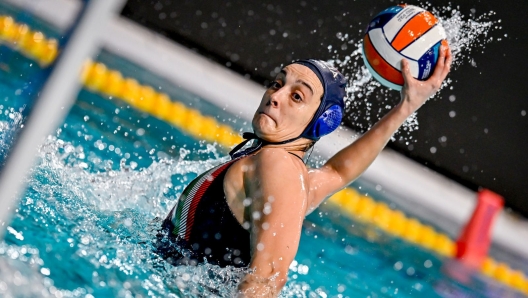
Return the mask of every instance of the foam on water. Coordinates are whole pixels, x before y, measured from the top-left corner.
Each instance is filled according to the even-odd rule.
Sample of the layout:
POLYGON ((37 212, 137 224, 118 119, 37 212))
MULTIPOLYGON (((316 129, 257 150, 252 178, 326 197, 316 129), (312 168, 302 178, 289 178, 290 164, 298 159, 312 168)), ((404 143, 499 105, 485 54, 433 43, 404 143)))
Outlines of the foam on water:
MULTIPOLYGON (((84 169, 83 149, 51 136, 39 150, 40 163, 32 171, 28 192, 21 202, 25 207, 17 211, 16 219, 38 222, 33 228, 44 225, 50 229, 49 239, 39 239, 51 243, 64 237, 63 233, 71 229, 73 233, 68 237, 66 247, 54 244, 45 251, 54 255, 73 253, 73 258, 82 258, 88 267, 81 271, 75 268, 69 268, 74 272, 64 272, 67 276, 72 274, 79 275, 86 271, 90 276, 84 276, 90 283, 104 287, 114 288, 110 293, 122 295, 152 291, 162 296, 170 296, 177 292, 183 294, 233 291, 235 287, 227 282, 239 279, 240 272, 208 265, 193 267, 175 267, 166 264, 151 252, 151 243, 160 221, 148 222, 156 216, 165 216, 174 202, 174 197, 167 197, 168 189, 173 188, 170 178, 175 175, 198 174, 224 160, 192 161, 163 159, 140 171, 132 169, 123 163, 120 170, 92 173, 84 169), (129 278, 120 277, 121 273, 125 275, 139 276, 138 283, 132 283, 129 278), (106 284, 103 280, 115 280, 115 284, 106 284), (68 252, 69 248, 74 248, 74 252, 68 252)), ((32 249, 32 258, 28 258, 20 250, 28 249, 4 245, 0 253, 20 262, 16 263, 4 260, 6 271, 20 272, 19 268, 25 268, 24 274, 15 274, 14 284, 39 283, 43 292, 57 292, 52 290, 53 282, 46 280, 35 281, 35 274, 31 274, 29 270, 51 273, 49 268, 34 269, 34 264, 45 265, 38 255, 38 249, 32 249)), ((88 290, 68 290, 59 292, 64 296, 84 296, 92 291, 88 290)), ((22 241, 25 234, 32 234, 27 230, 22 232, 10 227, 8 231, 22 241)), ((7 285, 1 289, 14 290, 7 285)), ((64 286, 68 287, 68 282, 63 280, 64 286)), ((16 291, 9 295, 19 296, 16 291)))
MULTIPOLYGON (((235 295, 237 284, 247 269, 222 268, 208 264, 196 266, 172 266, 152 252, 152 246, 161 218, 166 215, 179 195, 171 178, 178 175, 196 175, 224 161, 227 157, 202 161, 192 161, 181 159, 162 159, 154 162, 147 168, 135 170, 123 160, 119 170, 114 170, 91 172, 86 169, 96 159, 86 159, 83 149, 50 135, 39 150, 39 163, 32 171, 27 193, 21 200, 21 207, 17 209, 13 223, 8 227, 9 239, 23 240, 27 237, 41 237, 34 246, 0 242, 0 275, 10 277, 0 280, 0 297, 36 296, 49 297, 131 296, 196 297, 230 297, 235 295), (57 279, 56 276, 67 277, 75 281, 57 279), (86 287, 77 287, 80 278, 86 287), (60 266, 56 265, 57 260, 65 263, 60 266), (44 236, 42 229, 47 230, 44 236)), ((305 297, 310 288, 304 284, 295 282, 288 285, 283 292, 284 297, 305 297)))
POLYGON ((126 159, 121 159, 119 170, 105 169, 104 171, 92 172, 85 170, 92 163, 105 163, 96 156, 92 156, 91 161, 85 159, 86 154, 81 146, 74 147, 72 144, 50 136, 39 151, 42 164, 37 169, 41 175, 45 176, 49 181, 60 181, 59 185, 70 185, 68 189, 61 188, 61 191, 66 191, 79 198, 84 202, 94 205, 97 209, 110 211, 121 210, 130 206, 136 206, 136 210, 146 215, 157 216, 165 215, 169 210, 178 194, 171 196, 165 196, 174 188, 171 179, 175 175, 199 174, 220 163, 227 160, 227 157, 202 161, 189 161, 182 159, 177 160, 165 158, 155 161, 147 168, 135 169, 134 164, 126 164, 126 159))

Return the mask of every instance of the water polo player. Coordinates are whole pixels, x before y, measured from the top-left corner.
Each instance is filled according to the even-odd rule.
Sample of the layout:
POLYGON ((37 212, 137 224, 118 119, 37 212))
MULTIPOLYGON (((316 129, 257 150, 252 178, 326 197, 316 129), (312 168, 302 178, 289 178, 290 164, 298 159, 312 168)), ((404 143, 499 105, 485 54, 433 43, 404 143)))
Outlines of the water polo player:
POLYGON ((303 161, 304 154, 320 138, 336 129, 341 122, 343 114, 346 79, 342 74, 322 61, 314 60, 301 60, 285 66, 266 90, 252 121, 254 133, 244 133, 245 141, 230 152, 231 160, 200 175, 189 184, 163 223, 164 237, 160 239, 159 246, 165 258, 174 264, 196 264, 204 261, 221 266, 250 267, 254 272, 246 275, 239 285, 240 296, 276 296, 287 280, 288 269, 297 252, 303 219, 328 197, 349 184, 367 169, 402 123, 438 90, 449 71, 451 63, 450 49, 443 49, 433 74, 426 82, 413 79, 406 61, 402 61, 405 84, 401 92, 401 102, 396 106, 364 135, 329 159, 320 169, 308 169, 303 161), (251 139, 254 144, 244 150, 243 146, 251 139))

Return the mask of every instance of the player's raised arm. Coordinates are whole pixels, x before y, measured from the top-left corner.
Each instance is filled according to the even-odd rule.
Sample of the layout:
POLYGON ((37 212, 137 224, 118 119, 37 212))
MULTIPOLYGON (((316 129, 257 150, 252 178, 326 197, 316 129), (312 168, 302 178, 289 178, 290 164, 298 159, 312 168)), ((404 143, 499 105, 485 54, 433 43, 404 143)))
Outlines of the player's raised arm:
POLYGON ((409 116, 424 104, 426 100, 436 93, 449 72, 452 60, 451 51, 447 46, 442 46, 437 64, 431 77, 425 81, 420 81, 414 78, 411 74, 408 61, 402 60, 404 85, 401 91, 401 102, 397 105, 368 131, 362 136, 329 159, 325 165, 319 169, 310 171, 312 185, 317 193, 317 197, 320 201, 330 194, 344 187, 356 179, 366 170, 379 154, 391 137, 409 116))

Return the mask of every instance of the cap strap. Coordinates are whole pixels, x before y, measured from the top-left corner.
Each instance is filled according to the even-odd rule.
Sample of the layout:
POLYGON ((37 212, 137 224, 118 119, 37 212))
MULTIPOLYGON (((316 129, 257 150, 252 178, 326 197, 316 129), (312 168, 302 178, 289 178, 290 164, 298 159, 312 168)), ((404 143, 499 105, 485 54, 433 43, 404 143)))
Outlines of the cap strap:
POLYGON ((270 142, 263 139, 259 137, 254 133, 250 132, 244 132, 242 136, 245 140, 233 148, 229 153, 232 159, 234 159, 243 156, 248 155, 260 149, 266 145, 279 145, 289 143, 298 139, 302 137, 300 136, 294 138, 279 142, 270 142), (246 145, 250 141, 254 139, 258 140, 256 146, 248 148, 239 152, 238 151, 246 145))

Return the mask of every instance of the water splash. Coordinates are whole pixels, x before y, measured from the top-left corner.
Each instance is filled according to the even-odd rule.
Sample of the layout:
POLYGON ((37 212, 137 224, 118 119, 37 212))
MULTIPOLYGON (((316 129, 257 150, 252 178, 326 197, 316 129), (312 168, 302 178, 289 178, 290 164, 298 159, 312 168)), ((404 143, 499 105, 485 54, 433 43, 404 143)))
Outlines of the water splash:
POLYGON ((446 32, 448 41, 453 55, 453 65, 455 69, 464 63, 470 62, 475 67, 474 61, 470 54, 476 51, 484 48, 486 44, 494 40, 489 35, 492 29, 500 29, 496 26, 501 20, 489 20, 497 14, 493 11, 477 16, 467 18, 459 11, 459 7, 446 6, 438 8, 434 7, 429 2, 423 6, 439 17, 440 21, 446 32))
POLYGON ((222 162, 225 158, 202 161, 189 161, 181 159, 162 159, 141 170, 134 170, 123 161, 120 170, 111 170, 104 172, 89 172, 86 168, 87 161, 81 147, 75 147, 70 143, 50 136, 39 150, 40 161, 32 171, 27 194, 22 200, 10 230, 11 234, 7 241, 17 243, 24 240, 35 240, 32 235, 38 235, 40 240, 32 246, 18 246, 14 244, 0 243, 0 260, 4 273, 15 277, 3 281, 0 288, 4 296, 51 296, 74 297, 101 294, 116 296, 124 296, 140 293, 171 297, 190 296, 231 296, 243 271, 237 269, 221 268, 207 264, 194 267, 174 267, 166 263, 152 252, 152 242, 160 223, 152 217, 166 215, 179 193, 175 192, 173 196, 168 196, 168 189, 175 189, 170 177, 198 174, 222 162), (86 281, 87 287, 83 289, 70 288, 80 278, 86 281), (77 260, 74 268, 67 264, 55 265, 64 258, 77 260), (54 285, 52 279, 64 275, 68 276, 75 282, 61 281, 54 285), (14 285, 35 284, 31 292, 23 289, 16 290, 14 285), (40 251, 46 251, 46 255, 41 258, 37 255, 41 244, 40 251), (31 258, 23 257, 28 252, 32 254, 31 258), (48 231, 42 235, 43 225, 48 231), (13 256, 17 256, 17 262, 13 263, 13 256), (84 268, 77 268, 82 262, 84 268), (137 276, 136 281, 129 276, 137 276))
MULTIPOLYGON (((239 280, 247 273, 247 269, 223 268, 209 264, 173 267, 152 251, 153 243, 161 219, 174 204, 183 186, 198 174, 225 161, 228 157, 218 158, 202 161, 189 161, 184 158, 189 152, 182 149, 180 158, 161 158, 145 168, 135 169, 126 159, 121 160, 119 169, 102 170, 93 166, 95 162, 104 164, 108 162, 100 157, 90 159, 82 147, 50 135, 38 151, 38 162, 28 179, 28 190, 23 198, 10 227, 5 242, 0 242, 0 274, 7 277, 0 282, 0 294, 4 297, 35 296, 48 297, 146 296, 181 297, 235 297, 239 280), (174 180, 175 176, 182 178, 174 180)), ((322 290, 312 291, 307 284, 293 280, 281 291, 281 297, 311 297, 322 290)), ((9 131, 13 126, 6 125, 9 131)))
POLYGON ((22 126, 23 121, 23 117, 21 113, 16 111, 12 108, 7 108, 3 109, 4 107, 0 105, 0 119, 7 119, 3 121, 0 120, 0 163, 3 163, 5 157, 8 152, 10 147, 17 132, 22 126))
MULTIPOLYGON (((399 94, 386 88, 374 79, 364 64, 362 56, 362 38, 354 39, 347 34, 337 33, 336 37, 345 45, 352 45, 355 49, 352 53, 343 55, 331 46, 327 47, 334 56, 329 62, 334 64, 350 78, 347 87, 346 110, 348 122, 359 131, 364 132, 368 130, 399 101, 399 94)), ((493 38, 488 36, 492 29, 501 29, 497 25, 501 20, 489 20, 496 14, 492 11, 478 16, 465 17, 458 7, 447 6, 438 8, 429 3, 422 3, 421 6, 429 10, 438 17, 447 34, 447 39, 453 54, 453 65, 452 70, 456 70, 461 64, 470 63, 476 67, 476 63, 471 56, 472 53, 485 47, 487 43, 492 42, 493 38)), ((415 113, 403 124, 399 138, 408 141, 412 139, 409 133, 420 128, 415 113), (401 132, 406 132, 405 137, 401 132)), ((452 81, 448 77, 440 89, 448 87, 452 89, 452 81)))
POLYGON ((44 263, 38 256, 38 250, 27 246, 20 246, 8 245, 4 243, 0 243, 0 276, 2 276, 0 283, 0 296, 5 297, 26 297, 30 296, 39 297, 50 297, 51 294, 49 290, 52 284, 51 280, 42 276, 39 272, 40 266, 44 263))
MULTIPOLYGON (((168 158, 163 158, 154 162, 146 168, 136 169, 134 163, 128 164, 124 158, 120 160, 120 170, 109 169, 93 173, 85 170, 91 166, 89 160, 85 160, 86 154, 81 146, 74 147, 71 143, 50 136, 39 150, 39 156, 42 162, 40 166, 36 168, 37 174, 42 175, 48 181, 53 181, 58 185, 67 185, 72 187, 58 189, 59 192, 69 192, 68 196, 80 198, 84 202, 92 205, 99 210, 107 210, 114 211, 135 206, 137 210, 153 217, 165 215, 182 189, 182 184, 173 186, 172 177, 193 174, 197 175, 214 166, 226 160, 227 157, 202 161, 188 161, 181 158, 177 160, 168 158), (173 196, 167 196, 170 192, 173 196)), ((180 182, 185 183, 190 179, 183 177, 180 182)), ((105 163, 95 158, 91 162, 105 163)), ((49 184, 40 185, 45 188, 49 188, 49 184)))

